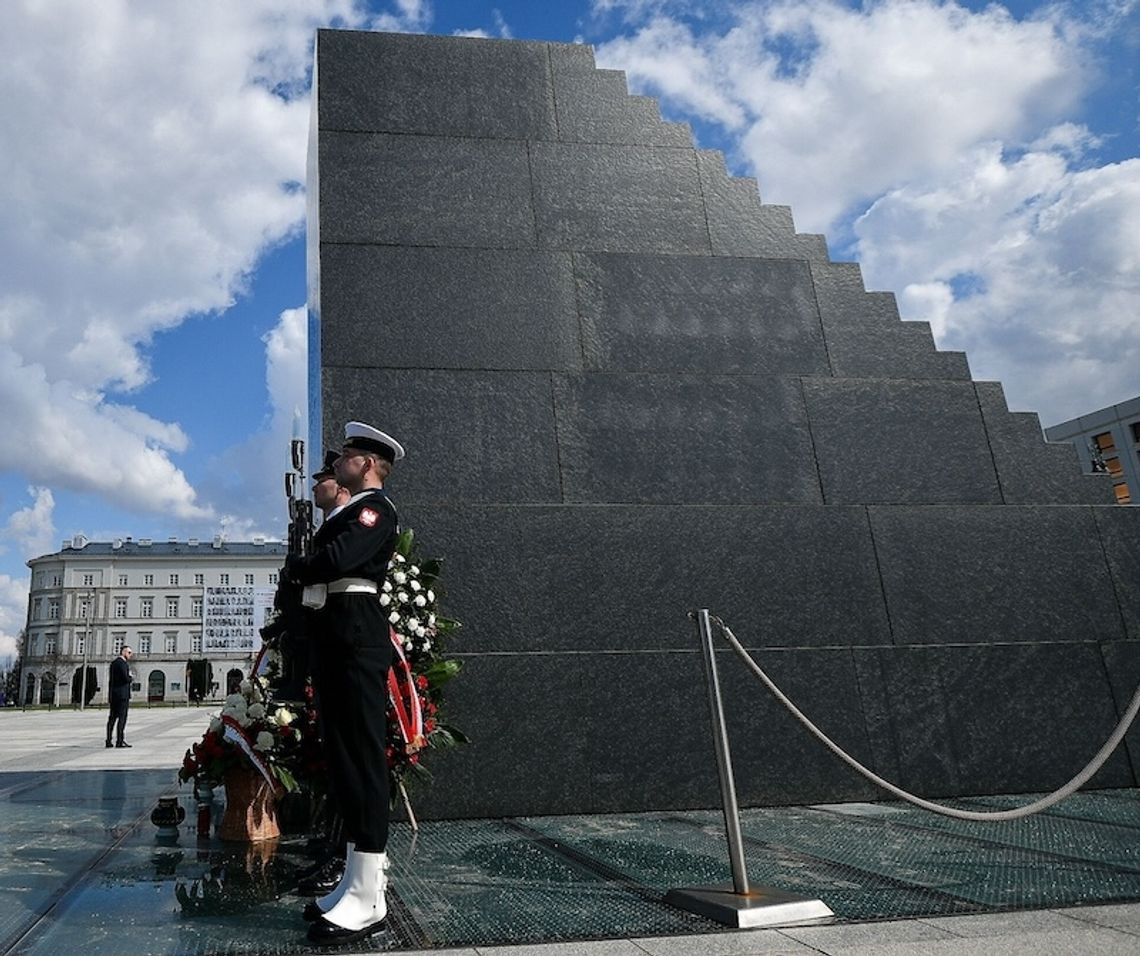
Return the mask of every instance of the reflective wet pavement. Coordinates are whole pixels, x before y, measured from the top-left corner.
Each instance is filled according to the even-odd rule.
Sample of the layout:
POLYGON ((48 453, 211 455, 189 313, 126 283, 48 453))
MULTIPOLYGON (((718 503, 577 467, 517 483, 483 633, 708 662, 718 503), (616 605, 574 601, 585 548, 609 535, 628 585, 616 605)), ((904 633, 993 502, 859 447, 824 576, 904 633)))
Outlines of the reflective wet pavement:
MULTIPOLYGON (((1140 791, 1080 793, 1042 816, 1001 824, 961 823, 891 803, 745 810, 741 821, 753 881, 821 898, 835 911, 840 925, 753 936, 754 949, 734 945, 748 936, 663 904, 669 888, 730 881, 721 820, 715 811, 423 823, 418 835, 403 823, 393 829, 389 929, 355 951, 470 947, 575 941, 607 953, 679 951, 687 941, 718 940, 690 952, 832 953, 816 945, 830 933, 880 927, 879 944, 904 926, 912 937, 940 942, 956 936, 945 917, 967 914, 1008 914, 1005 918, 1066 919, 1075 929, 1102 904, 1140 901, 1140 791), (1073 917, 1012 912, 1086 906, 1073 917), (657 948, 614 946, 655 937, 657 948), (780 948, 756 948, 762 939, 777 940, 780 948)), ((310 863, 305 838, 291 835, 269 844, 238 845, 197 838, 190 788, 177 786, 173 769, 15 769, 5 760, 0 775, 0 954, 282 954, 308 951, 293 885, 297 871, 310 863), (149 815, 161 795, 176 795, 188 811, 176 845, 160 845, 149 815)), ((1121 952, 1140 953, 1140 920, 1119 931, 1121 952)), ((1001 797, 960 801, 964 807, 1004 807, 1023 800, 1001 797)), ((108 752, 104 760, 132 755, 108 752)))

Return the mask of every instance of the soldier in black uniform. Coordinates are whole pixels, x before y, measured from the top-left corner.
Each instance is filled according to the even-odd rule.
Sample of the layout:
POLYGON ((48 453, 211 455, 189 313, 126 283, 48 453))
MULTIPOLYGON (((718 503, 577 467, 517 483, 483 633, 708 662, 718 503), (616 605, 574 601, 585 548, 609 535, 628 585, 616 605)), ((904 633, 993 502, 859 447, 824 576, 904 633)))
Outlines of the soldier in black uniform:
POLYGON ((397 512, 382 487, 393 463, 405 456, 398 441, 365 423, 348 422, 342 452, 335 464, 337 481, 351 492, 351 499, 324 523, 315 538, 310 556, 290 556, 285 566, 289 578, 306 587, 308 604, 320 604, 322 585, 326 595, 316 614, 315 643, 323 738, 333 786, 349 844, 344 877, 332 892, 307 906, 305 916, 312 919, 308 939, 319 944, 342 944, 362 939, 378 930, 386 916, 385 879, 389 802, 386 748, 387 676, 393 657, 388 620, 378 597, 398 536, 397 512))
MULTIPOLYGON (((345 872, 346 847, 341 816, 336 804, 336 794, 330 790, 326 810, 326 845, 315 865, 298 875, 298 889, 302 894, 320 896, 328 893, 337 887, 345 872)), ((349 500, 351 494, 336 481, 335 463, 341 452, 326 450, 321 468, 310 476, 313 480, 312 495, 313 504, 322 512, 323 522, 315 533, 312 542, 312 549, 319 549, 327 539, 322 533, 324 526, 349 500)), ((317 695, 317 706, 320 707, 320 676, 313 654, 313 640, 305 640, 305 673, 311 675, 317 695)), ((311 619, 316 612, 306 609, 305 620, 311 619)), ((304 630, 308 637, 311 627, 304 630)))

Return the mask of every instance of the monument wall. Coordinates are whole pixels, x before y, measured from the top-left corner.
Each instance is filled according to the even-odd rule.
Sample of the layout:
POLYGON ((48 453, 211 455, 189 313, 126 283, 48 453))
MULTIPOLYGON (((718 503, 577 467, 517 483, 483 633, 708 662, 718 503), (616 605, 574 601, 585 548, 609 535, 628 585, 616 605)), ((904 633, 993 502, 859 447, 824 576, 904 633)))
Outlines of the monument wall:
MULTIPOLYGON (((888 778, 927 797, 1048 790, 1072 777, 1110 734, 1140 678, 1140 510, 1114 506, 1108 481, 1081 474, 1073 447, 1045 444, 1036 415, 1009 411, 999 383, 972 381, 964 354, 936 350, 927 324, 900 321, 893 294, 865 291, 858 264, 830 261, 823 237, 796 233, 789 208, 761 203, 754 180, 729 177, 720 154, 695 148, 687 126, 661 121, 654 100, 628 95, 622 73, 596 69, 588 46, 322 30, 318 35, 310 183, 311 302, 324 442, 335 446, 342 421, 358 417, 391 430, 409 449, 388 486, 427 554, 445 557, 446 610, 465 624, 452 646, 466 667, 451 689, 451 714, 475 743, 430 761, 437 781, 416 803, 423 816, 487 816, 699 807, 719 804, 700 659, 689 610, 704 606, 723 617, 792 699, 847 750, 888 778)), ((741 802, 746 805, 874 799, 881 795, 824 749, 726 651, 721 663, 741 802)), ((1091 786, 1136 786, 1140 731, 1134 729, 1091 786)))

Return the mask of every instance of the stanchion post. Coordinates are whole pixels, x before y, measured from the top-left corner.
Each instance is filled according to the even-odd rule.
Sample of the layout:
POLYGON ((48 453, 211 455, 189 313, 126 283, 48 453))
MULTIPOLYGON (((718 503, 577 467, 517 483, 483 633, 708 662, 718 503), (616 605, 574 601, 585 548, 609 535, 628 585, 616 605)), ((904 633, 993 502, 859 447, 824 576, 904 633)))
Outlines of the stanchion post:
POLYGON ((714 745, 734 890, 738 895, 747 895, 749 891, 732 764, 723 704, 720 688, 709 613, 708 609, 700 609, 696 615, 709 699, 711 724, 713 731, 714 745))
POLYGON ((749 887, 727 731, 713 642, 709 609, 700 609, 695 614, 701 646, 708 692, 715 751, 733 882, 732 887, 692 887, 671 889, 665 896, 666 903, 739 928, 818 923, 834 918, 833 912, 821 901, 769 887, 749 887))

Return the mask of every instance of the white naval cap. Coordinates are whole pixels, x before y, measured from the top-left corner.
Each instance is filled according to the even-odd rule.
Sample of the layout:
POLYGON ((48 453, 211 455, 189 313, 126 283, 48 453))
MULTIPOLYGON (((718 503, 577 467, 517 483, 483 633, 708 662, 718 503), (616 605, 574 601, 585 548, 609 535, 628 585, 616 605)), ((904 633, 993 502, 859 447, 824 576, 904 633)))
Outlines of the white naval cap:
POLYGON ((395 462, 405 457, 405 451, 399 442, 384 432, 365 423, 357 421, 350 421, 345 425, 344 446, 374 452, 390 462, 395 462))

